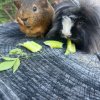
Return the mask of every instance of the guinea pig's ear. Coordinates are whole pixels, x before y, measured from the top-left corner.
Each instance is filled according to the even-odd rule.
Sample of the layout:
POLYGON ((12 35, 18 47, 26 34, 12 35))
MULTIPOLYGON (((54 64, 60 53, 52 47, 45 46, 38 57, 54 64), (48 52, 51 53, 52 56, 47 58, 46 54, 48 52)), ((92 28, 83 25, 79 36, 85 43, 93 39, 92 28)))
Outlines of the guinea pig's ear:
POLYGON ((62 2, 63 1, 65 0, 53 0, 53 3, 56 5, 62 2))
POLYGON ((21 7, 21 0, 13 0, 15 5, 18 9, 21 7))
POLYGON ((41 2, 44 7, 48 7, 48 0, 41 0, 41 2))

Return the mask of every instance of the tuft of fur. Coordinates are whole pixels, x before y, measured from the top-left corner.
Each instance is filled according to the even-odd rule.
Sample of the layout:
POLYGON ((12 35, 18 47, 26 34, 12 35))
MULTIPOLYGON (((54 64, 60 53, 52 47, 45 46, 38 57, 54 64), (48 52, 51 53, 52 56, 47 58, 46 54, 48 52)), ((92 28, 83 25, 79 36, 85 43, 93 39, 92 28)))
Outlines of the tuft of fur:
POLYGON ((72 20, 73 24, 70 31, 72 35, 70 37, 71 40, 76 44, 77 48, 86 52, 91 53, 99 53, 100 51, 100 9, 99 0, 98 1, 92 0, 63 0, 63 1, 55 6, 55 18, 53 22, 52 28, 50 30, 47 35, 47 37, 57 37, 57 36, 61 37, 62 35, 62 33, 63 27, 66 27, 66 30, 68 26, 63 26, 62 22, 63 22, 63 17, 66 16, 70 18, 72 20))

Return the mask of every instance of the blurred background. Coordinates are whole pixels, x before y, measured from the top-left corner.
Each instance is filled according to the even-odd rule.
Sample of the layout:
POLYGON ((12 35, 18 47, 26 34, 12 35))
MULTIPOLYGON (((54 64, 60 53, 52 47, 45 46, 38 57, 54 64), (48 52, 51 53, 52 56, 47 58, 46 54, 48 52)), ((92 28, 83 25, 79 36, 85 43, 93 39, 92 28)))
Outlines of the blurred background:
POLYGON ((15 16, 16 8, 13 3, 13 0, 0 0, 0 23, 5 23, 10 21, 14 21, 15 20, 15 16))
MULTIPOLYGON (((0 0, 0 24, 3 23, 9 22, 10 21, 14 21, 15 19, 16 10, 17 10, 15 6, 14 5, 13 0, 0 0)), ((52 1, 54 0, 50 0, 48 1, 52 1)))

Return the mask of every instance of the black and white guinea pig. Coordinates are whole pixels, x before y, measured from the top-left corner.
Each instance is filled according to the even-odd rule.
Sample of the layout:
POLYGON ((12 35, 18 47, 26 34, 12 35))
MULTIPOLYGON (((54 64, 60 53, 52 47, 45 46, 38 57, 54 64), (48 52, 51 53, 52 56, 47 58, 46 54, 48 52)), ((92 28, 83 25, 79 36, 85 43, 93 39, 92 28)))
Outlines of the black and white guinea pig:
POLYGON ((98 0, 97 1, 93 0, 61 0, 61 2, 55 5, 54 10, 55 8, 55 16, 52 27, 48 33, 47 36, 49 38, 53 37, 58 38, 56 37, 65 38, 69 38, 75 43, 77 48, 84 51, 88 53, 99 53, 100 51, 100 1, 98 0))

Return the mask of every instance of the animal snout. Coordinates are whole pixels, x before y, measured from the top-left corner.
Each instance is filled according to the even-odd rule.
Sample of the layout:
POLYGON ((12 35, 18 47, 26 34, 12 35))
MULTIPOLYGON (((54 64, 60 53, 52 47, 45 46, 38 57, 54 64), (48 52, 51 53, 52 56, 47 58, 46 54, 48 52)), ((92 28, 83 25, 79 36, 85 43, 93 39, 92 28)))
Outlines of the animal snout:
POLYGON ((23 18, 21 19, 26 27, 30 28, 29 21, 28 23, 28 18, 23 18))
POLYGON ((67 37, 71 37, 71 33, 67 35, 67 37))
POLYGON ((65 38, 69 38, 73 35, 70 33, 65 33, 67 34, 62 34, 62 37, 65 38))
POLYGON ((25 24, 27 22, 28 18, 21 18, 21 19, 25 24))

